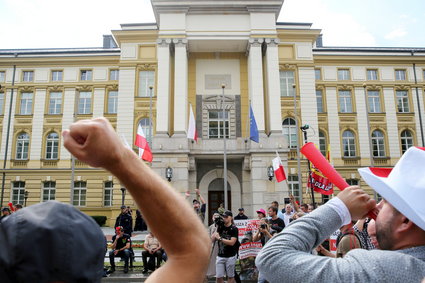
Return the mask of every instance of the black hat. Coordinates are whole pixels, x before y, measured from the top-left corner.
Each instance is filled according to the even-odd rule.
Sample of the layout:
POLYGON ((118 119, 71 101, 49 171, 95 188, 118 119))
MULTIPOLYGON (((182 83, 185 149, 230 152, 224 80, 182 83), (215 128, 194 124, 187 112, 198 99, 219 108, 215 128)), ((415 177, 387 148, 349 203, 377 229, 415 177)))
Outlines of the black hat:
POLYGON ((128 207, 124 205, 123 206, 122 204, 121 209, 126 209, 128 207))
POLYGON ((199 200, 195 199, 194 198, 193 203, 200 203, 199 200))
POLYGON ((224 212, 222 216, 225 217, 229 217, 227 216, 233 217, 233 215, 231 211, 228 210, 224 212))
POLYGON ((240 208, 237 210, 241 211, 244 211, 244 208, 240 208))
POLYGON ((9 211, 10 213, 10 209, 8 207, 4 207, 0 210, 3 212, 4 211, 9 211))
POLYGON ((3 219, 0 225, 0 278, 5 282, 54 282, 58 281, 69 282, 100 282, 102 277, 106 243, 106 239, 98 225, 92 218, 74 208, 73 206, 55 201, 48 201, 22 209, 3 219))

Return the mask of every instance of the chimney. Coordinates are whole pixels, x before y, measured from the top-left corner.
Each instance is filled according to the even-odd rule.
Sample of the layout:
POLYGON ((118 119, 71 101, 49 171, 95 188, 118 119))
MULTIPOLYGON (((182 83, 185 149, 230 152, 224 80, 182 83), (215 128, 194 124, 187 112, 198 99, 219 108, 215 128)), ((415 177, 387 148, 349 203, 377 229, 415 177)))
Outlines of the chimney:
POLYGON ((112 36, 113 35, 103 35, 103 48, 108 49, 112 48, 116 48, 117 46, 117 45, 112 36))

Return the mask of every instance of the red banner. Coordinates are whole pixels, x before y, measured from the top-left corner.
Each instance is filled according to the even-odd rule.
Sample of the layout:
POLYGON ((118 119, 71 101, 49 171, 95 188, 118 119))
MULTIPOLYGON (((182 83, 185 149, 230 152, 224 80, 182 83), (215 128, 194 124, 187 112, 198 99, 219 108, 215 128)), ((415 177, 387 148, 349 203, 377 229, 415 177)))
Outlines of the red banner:
POLYGON ((320 193, 324 195, 332 195, 333 193, 333 185, 328 178, 324 177, 318 170, 313 167, 311 173, 310 172, 310 177, 308 181, 308 186, 309 188, 313 188, 314 191, 320 193))

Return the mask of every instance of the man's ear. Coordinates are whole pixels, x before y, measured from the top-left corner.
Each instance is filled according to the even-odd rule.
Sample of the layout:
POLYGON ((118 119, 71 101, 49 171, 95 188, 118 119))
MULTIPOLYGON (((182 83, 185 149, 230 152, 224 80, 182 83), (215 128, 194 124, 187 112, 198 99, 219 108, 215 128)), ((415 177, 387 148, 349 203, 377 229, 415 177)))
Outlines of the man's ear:
POLYGON ((399 214, 397 218, 399 218, 397 222, 398 225, 395 228, 397 232, 399 232, 403 233, 408 232, 415 228, 416 225, 409 219, 405 216, 403 214, 399 214))

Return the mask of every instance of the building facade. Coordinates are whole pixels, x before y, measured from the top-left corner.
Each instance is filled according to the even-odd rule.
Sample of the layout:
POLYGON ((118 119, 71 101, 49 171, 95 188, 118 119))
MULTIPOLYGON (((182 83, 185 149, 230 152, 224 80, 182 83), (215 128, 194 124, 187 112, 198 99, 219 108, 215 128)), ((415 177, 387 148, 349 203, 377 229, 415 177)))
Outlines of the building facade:
MULTIPOLYGON (((228 195, 229 208, 235 212, 241 206, 252 217, 258 208, 266 208, 274 199, 282 203, 292 193, 303 202, 313 202, 306 188, 307 162, 302 156, 298 166, 297 147, 304 143, 304 136, 299 127, 308 124, 306 139, 315 143, 325 155, 329 147, 332 164, 350 184, 362 184, 357 168, 371 165, 386 167, 393 166, 407 148, 413 145, 424 146, 423 130, 425 75, 425 48, 366 48, 322 47, 320 30, 311 29, 311 24, 276 22, 284 1, 202 1, 170 1, 152 0, 156 24, 124 24, 110 36, 104 36, 104 48, 20 50, 0 50, 0 96, 1 144, 0 157, 4 162, 3 205, 8 202, 33 204, 52 199, 71 203, 90 215, 106 215, 112 224, 124 197, 125 205, 136 206, 116 178, 104 170, 92 168, 76 160, 73 175, 71 156, 63 146, 61 134, 73 121, 101 116, 108 118, 120 136, 132 145, 139 123, 144 128, 155 157, 150 167, 166 179, 166 169, 172 172, 170 182, 176 190, 182 193, 199 188, 208 204, 209 213, 224 201, 223 178, 224 139, 226 143, 228 195), (278 150, 289 181, 278 183, 269 179, 268 170, 278 150), (249 108, 251 104, 260 134, 260 143, 249 140, 249 108), (192 142, 186 138, 190 106, 195 114, 198 142, 192 142), (74 175, 74 190, 70 189, 74 175)), ((327 199, 316 193, 315 202, 323 202, 327 199)))

